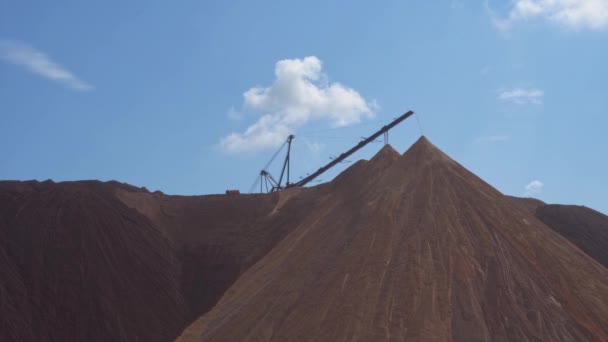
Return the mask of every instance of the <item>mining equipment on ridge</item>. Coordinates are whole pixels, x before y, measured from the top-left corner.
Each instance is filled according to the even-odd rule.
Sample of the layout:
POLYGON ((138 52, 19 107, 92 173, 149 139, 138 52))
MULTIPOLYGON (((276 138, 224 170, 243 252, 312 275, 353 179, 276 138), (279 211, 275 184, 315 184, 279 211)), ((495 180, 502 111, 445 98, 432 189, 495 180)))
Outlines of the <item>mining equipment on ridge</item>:
POLYGON ((287 188, 304 186, 331 168, 345 160, 348 157, 368 144, 375 141, 380 135, 384 135, 384 145, 388 144, 388 131, 415 113, 412 111, 408 111, 380 129, 370 136, 362 140, 356 145, 347 151, 332 159, 332 161, 321 167, 315 172, 303 178, 294 184, 289 181, 290 158, 291 144, 295 136, 291 134, 284 143, 260 172, 249 192, 253 192, 257 188, 258 182, 260 187, 260 193, 265 192, 273 192, 287 188), (268 168, 285 146, 287 146, 287 150, 280 176, 278 181, 269 173, 268 168), (286 170, 287 170, 286 182, 282 186, 282 181, 286 170))
POLYGON ((290 158, 291 146, 292 140, 296 137, 293 135, 289 135, 287 139, 260 172, 258 177, 248 193, 252 193, 257 188, 258 182, 260 187, 260 193, 265 192, 274 192, 289 186, 292 184, 289 180, 290 174, 290 158), (268 168, 276 158, 286 145, 287 147, 287 151, 278 181, 274 178, 268 170, 268 168), (283 178, 286 174, 286 179, 285 186, 281 185, 283 178))

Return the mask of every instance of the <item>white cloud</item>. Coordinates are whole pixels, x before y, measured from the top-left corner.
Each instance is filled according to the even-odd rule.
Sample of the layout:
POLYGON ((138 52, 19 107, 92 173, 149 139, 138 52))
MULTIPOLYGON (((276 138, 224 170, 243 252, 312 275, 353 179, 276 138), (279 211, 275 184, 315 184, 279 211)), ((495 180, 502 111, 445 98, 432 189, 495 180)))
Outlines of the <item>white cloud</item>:
POLYGON ((21 66, 33 73, 63 84, 75 90, 83 91, 92 90, 92 86, 81 80, 70 72, 51 60, 48 56, 25 43, 7 40, 0 40, 0 59, 4 60, 10 63, 21 66))
POLYGON ((225 150, 229 152, 246 152, 271 147, 276 147, 282 144, 287 138, 292 131, 287 125, 283 123, 280 117, 275 115, 264 115, 254 124, 248 127, 244 133, 231 133, 227 136, 221 139, 220 145, 225 150))
POLYGON ((322 63, 317 57, 312 56, 302 59, 289 59, 278 61, 275 67, 275 79, 272 85, 268 87, 255 87, 248 90, 244 93, 244 108, 252 110, 263 114, 257 122, 250 126, 242 133, 232 133, 220 140, 220 147, 229 152, 247 152, 267 148, 276 147, 283 143, 289 134, 294 133, 296 129, 312 121, 323 121, 334 127, 346 126, 358 123, 365 118, 373 117, 377 106, 374 101, 368 102, 355 90, 336 82, 330 84, 327 77, 322 71, 322 63))
POLYGON ((540 193, 544 185, 541 181, 537 180, 534 180, 525 186, 525 195, 528 196, 536 195, 540 193))
POLYGON ((503 91, 501 92, 498 97, 500 100, 509 101, 519 104, 526 104, 530 103, 535 104, 543 104, 544 91, 538 89, 512 88, 514 89, 503 91))
POLYGON ((584 29, 599 30, 608 28, 608 0, 514 0, 513 5, 507 17, 502 19, 494 18, 495 25, 500 29, 504 31, 509 29, 516 23, 534 19, 544 19, 565 27, 575 29, 584 29))
POLYGON ((510 137, 505 135, 493 135, 491 136, 483 136, 476 139, 477 144, 478 143, 488 143, 503 142, 507 141, 511 138, 510 137))

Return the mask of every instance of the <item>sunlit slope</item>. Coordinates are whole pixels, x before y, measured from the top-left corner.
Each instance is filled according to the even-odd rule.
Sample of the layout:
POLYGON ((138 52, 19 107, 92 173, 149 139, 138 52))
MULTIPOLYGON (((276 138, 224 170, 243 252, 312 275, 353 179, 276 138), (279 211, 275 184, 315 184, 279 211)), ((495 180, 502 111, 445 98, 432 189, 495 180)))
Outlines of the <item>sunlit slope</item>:
POLYGON ((327 186, 312 206, 304 209, 309 212, 279 244, 241 276, 211 311, 197 320, 181 335, 183 340, 221 341, 358 340, 458 341, 491 340, 601 341, 608 339, 608 271, 535 217, 533 213, 500 193, 441 152, 424 137, 401 156, 386 148, 370 161, 356 164, 327 186))

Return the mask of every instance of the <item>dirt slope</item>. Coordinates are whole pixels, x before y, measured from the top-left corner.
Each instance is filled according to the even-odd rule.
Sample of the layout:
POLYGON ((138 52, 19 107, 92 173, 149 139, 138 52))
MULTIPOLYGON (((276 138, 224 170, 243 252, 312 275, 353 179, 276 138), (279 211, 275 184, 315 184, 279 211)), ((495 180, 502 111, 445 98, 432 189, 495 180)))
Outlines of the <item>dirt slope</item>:
POLYGON ((292 222, 301 222, 309 213, 305 208, 312 206, 325 186, 307 189, 296 188, 286 190, 279 193, 231 196, 220 195, 202 196, 169 196, 149 193, 117 191, 117 197, 129 207, 144 215, 155 223, 172 244, 181 262, 181 288, 188 307, 188 323, 209 310, 240 275, 267 253, 295 227, 292 222))
POLYGON ((0 341, 165 341, 173 337, 183 324, 186 312, 184 302, 179 290, 179 264, 167 241, 145 217, 125 206, 100 182, 83 182, 65 183, 59 186, 51 182, 1 182, 0 187, 0 297, 0 341))
MULTIPOLYGON (((273 195, 212 196, 169 196, 114 182, 16 182, 0 181, 0 341, 168 341, 173 339, 194 319, 211 308, 238 276, 265 254, 289 232, 288 220, 298 220, 307 213, 299 209, 314 200, 314 196, 302 197, 298 188, 273 195)), ((311 189, 307 193, 314 194, 317 190, 311 189)))
POLYGON ((425 138, 421 139, 400 158, 386 149, 371 161, 357 164, 317 192, 317 200, 305 209, 309 215, 287 222, 294 227, 269 253, 247 270, 225 294, 214 308, 187 328, 181 336, 182 341, 238 341, 343 340, 474 341, 497 340, 530 341, 608 341, 608 270, 538 220, 526 206, 516 204, 442 153, 425 138))
POLYGON ((608 216, 592 209, 583 206, 551 204, 548 205, 539 200, 531 198, 521 198, 508 196, 514 205, 523 207, 534 215, 546 225, 568 239, 572 243, 582 250, 605 267, 608 267, 608 216))
MULTIPOLYGON (((402 156, 387 145, 370 161, 359 161, 328 184, 267 195, 169 196, 114 182, 0 182, 0 341, 171 341, 192 321, 214 307, 228 288, 232 288, 214 309, 184 332, 185 339, 232 340, 356 339, 469 340, 507 337, 520 340, 605 339, 606 333, 606 270, 538 221, 533 212, 544 203, 505 197, 458 165, 423 139, 402 156)), ((600 222, 579 217, 566 222, 600 222)))
POLYGON ((608 269, 608 216, 586 207, 569 205, 545 205, 539 206, 536 210, 536 216, 547 225, 565 237, 608 269))

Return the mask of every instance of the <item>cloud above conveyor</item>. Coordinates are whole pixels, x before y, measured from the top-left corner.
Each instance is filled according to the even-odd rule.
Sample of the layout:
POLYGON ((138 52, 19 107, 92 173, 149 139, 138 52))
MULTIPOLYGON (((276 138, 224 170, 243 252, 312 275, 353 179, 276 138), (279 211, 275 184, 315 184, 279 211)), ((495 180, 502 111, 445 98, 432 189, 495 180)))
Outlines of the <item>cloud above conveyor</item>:
POLYGON ((285 140, 289 134, 293 133, 300 127, 313 122, 322 122, 331 127, 342 127, 352 125, 374 116, 374 110, 378 107, 374 101, 368 101, 356 90, 336 82, 328 82, 328 76, 322 71, 322 61, 313 55, 302 59, 287 59, 278 61, 275 66, 275 78, 271 86, 265 87, 258 86, 248 89, 243 95, 244 99, 243 108, 245 112, 253 112, 260 116, 255 123, 246 128, 243 133, 233 132, 222 138, 219 144, 223 150, 234 153, 255 151, 267 148, 274 148, 280 146, 285 140))

